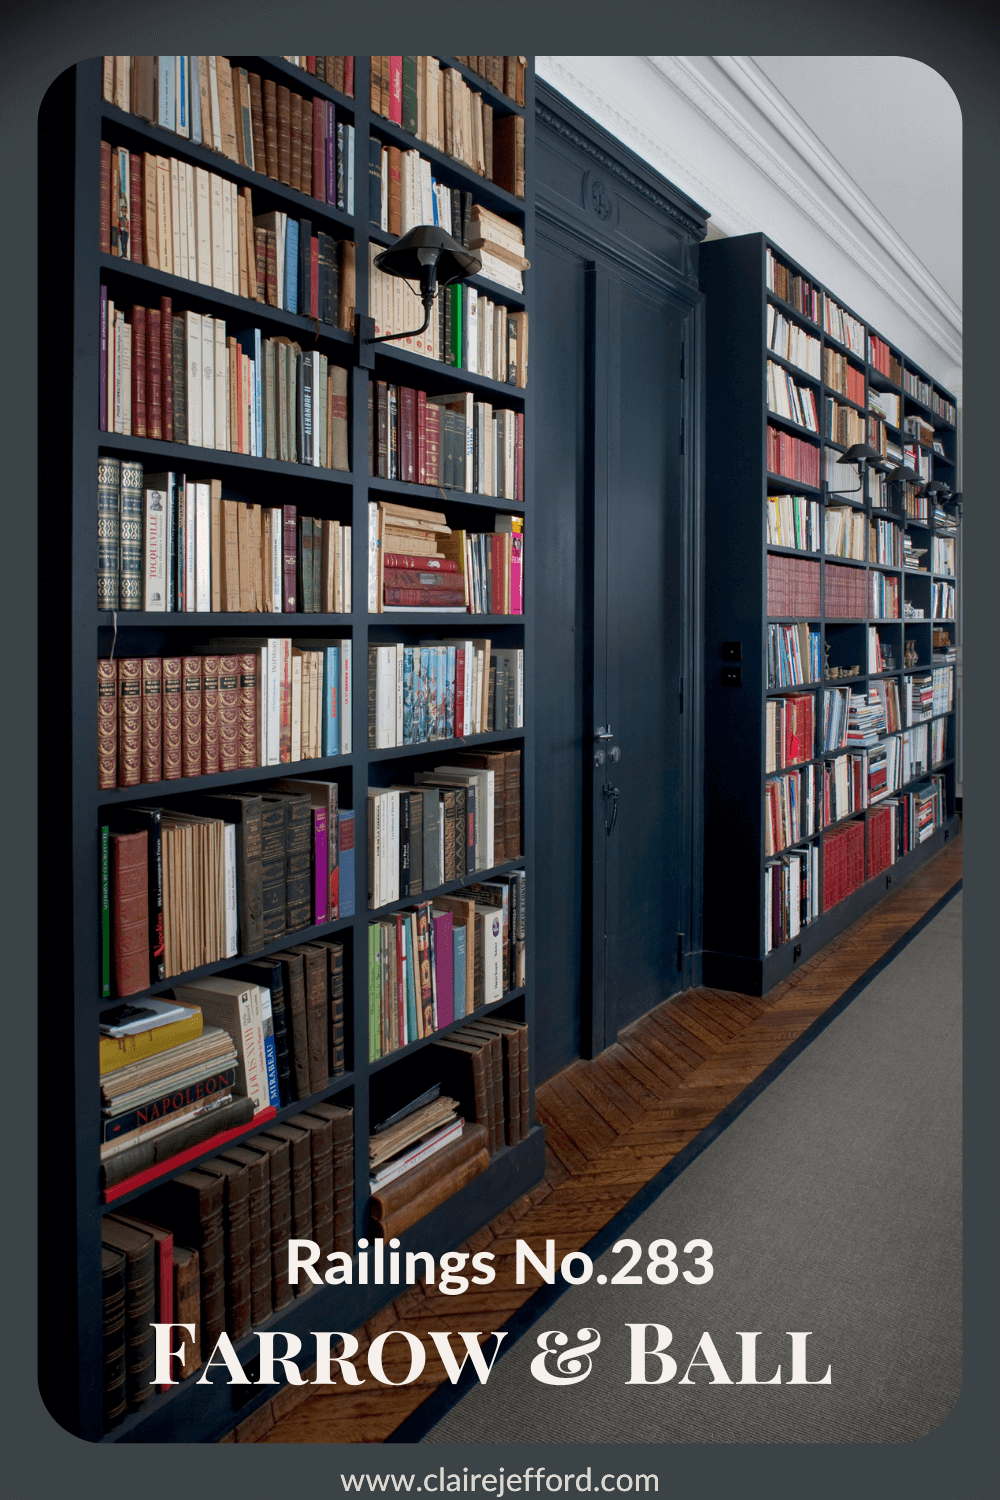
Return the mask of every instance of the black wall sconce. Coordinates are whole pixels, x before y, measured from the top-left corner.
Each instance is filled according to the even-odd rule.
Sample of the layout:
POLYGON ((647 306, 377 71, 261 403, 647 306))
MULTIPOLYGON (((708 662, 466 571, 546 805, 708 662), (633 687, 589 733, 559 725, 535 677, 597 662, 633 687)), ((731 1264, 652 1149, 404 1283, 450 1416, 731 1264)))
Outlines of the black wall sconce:
POLYGON ((425 317, 419 328, 376 336, 368 330, 374 327, 372 319, 358 317, 357 336, 359 352, 369 351, 360 363, 372 368, 370 346, 378 343, 418 335, 428 328, 437 291, 476 275, 481 270, 481 257, 474 251, 468 250, 438 226, 422 225, 410 230, 393 245, 376 255, 374 265, 388 274, 418 284, 425 317))
POLYGON ((856 465, 860 484, 854 489, 847 491, 837 491, 837 495, 859 493, 864 487, 865 464, 877 467, 880 454, 867 443, 852 444, 837 460, 838 464, 856 465))

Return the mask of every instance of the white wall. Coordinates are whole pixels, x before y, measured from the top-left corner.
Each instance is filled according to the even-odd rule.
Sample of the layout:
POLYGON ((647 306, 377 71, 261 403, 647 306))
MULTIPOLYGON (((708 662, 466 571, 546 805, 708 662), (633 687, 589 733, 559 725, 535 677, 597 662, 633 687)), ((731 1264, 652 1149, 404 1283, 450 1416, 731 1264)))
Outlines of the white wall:
POLYGON ((949 211, 946 193, 960 194, 961 160, 954 160, 951 178, 937 166, 928 182, 928 155, 938 141, 937 161, 954 159, 961 114, 948 86, 931 70, 906 58, 808 58, 800 61, 809 68, 810 90, 804 93, 794 59, 701 57, 537 57, 537 74, 711 212, 713 235, 763 231, 879 331, 957 395, 961 396, 960 211, 949 211), (872 160, 858 158, 866 135, 853 122, 873 84, 871 63, 875 62, 887 101, 904 99, 920 125, 906 150, 893 115, 882 106, 873 111, 868 133, 872 160), (883 180, 872 163, 879 157, 893 184, 881 211, 856 178, 881 195, 883 180), (852 176, 834 153, 858 163, 852 176), (923 250, 912 244, 924 231, 923 250), (910 194, 920 207, 909 213, 910 194), (790 99, 810 116, 809 124, 790 99))

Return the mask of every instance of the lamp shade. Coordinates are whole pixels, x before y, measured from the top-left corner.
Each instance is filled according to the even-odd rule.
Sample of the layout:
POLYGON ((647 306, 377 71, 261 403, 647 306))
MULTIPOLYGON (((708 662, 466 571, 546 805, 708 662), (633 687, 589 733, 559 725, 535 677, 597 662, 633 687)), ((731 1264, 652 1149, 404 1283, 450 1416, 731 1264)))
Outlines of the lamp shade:
POLYGON ((391 247, 375 256, 375 265, 390 275, 420 283, 422 276, 430 266, 435 269, 437 286, 446 286, 477 274, 481 268, 480 255, 466 249, 449 234, 437 226, 421 225, 410 230, 391 247))
POLYGON ((881 457, 879 453, 866 443, 852 444, 838 459, 837 463, 854 465, 864 461, 877 460, 881 457))
POLYGON ((897 465, 890 473, 889 477, 893 482, 906 481, 918 483, 922 483, 922 476, 916 471, 904 465, 897 465))

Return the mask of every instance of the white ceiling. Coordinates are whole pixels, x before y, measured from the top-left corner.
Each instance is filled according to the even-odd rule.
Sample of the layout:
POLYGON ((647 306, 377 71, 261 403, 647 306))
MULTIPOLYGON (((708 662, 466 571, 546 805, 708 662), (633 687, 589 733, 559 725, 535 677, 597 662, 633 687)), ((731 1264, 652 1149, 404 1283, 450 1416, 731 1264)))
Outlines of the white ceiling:
POLYGON ((950 86, 937 72, 922 63, 905 57, 826 57, 756 56, 753 60, 871 201, 959 308, 962 304, 961 108, 950 86))

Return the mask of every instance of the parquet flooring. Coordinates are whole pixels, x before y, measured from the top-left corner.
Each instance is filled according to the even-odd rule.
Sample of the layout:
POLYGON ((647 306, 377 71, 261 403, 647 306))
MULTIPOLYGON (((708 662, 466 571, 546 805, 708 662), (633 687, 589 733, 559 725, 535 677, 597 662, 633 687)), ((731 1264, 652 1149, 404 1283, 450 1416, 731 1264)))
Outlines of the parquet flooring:
MULTIPOLYGON (((539 1184, 470 1239, 464 1249, 493 1251, 498 1279, 489 1287, 450 1298, 423 1284, 406 1291, 356 1333, 363 1353, 368 1341, 394 1327, 422 1338, 428 1354, 424 1372, 413 1384, 393 1388, 370 1381, 358 1388, 285 1387, 223 1441, 307 1442, 383 1442, 447 1377, 427 1334, 429 1329, 455 1326, 499 1329, 540 1285, 514 1284, 515 1241, 555 1239, 557 1258, 586 1244, 633 1196, 818 1018, 962 877, 960 836, 890 895, 762 999, 703 987, 674 997, 634 1024, 598 1059, 575 1062, 537 1090, 536 1114, 547 1130, 546 1175, 539 1184)), ((387 1376, 400 1378, 410 1364, 404 1340, 391 1340, 383 1358, 387 1376)))

